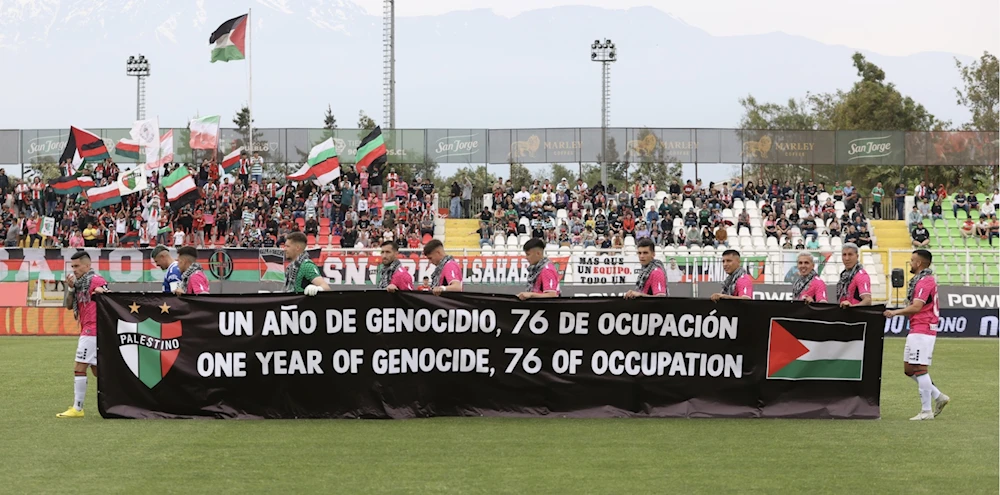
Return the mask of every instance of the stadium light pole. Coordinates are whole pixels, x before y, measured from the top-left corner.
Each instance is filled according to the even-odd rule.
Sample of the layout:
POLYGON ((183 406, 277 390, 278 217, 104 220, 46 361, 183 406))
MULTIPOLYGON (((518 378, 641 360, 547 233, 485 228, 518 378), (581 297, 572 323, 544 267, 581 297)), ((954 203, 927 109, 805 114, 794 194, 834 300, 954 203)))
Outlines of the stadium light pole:
POLYGON ((607 129, 609 125, 610 87, 610 64, 617 60, 617 52, 615 46, 609 38, 602 41, 596 40, 592 43, 591 50, 591 61, 602 63, 602 95, 601 100, 602 104, 601 135, 602 141, 601 148, 602 152, 601 157, 601 182, 606 186, 608 181, 607 170, 607 129))
POLYGON ((141 53, 137 56, 129 56, 126 63, 126 75, 137 78, 137 97, 136 120, 143 120, 145 112, 145 78, 150 75, 150 63, 141 53))

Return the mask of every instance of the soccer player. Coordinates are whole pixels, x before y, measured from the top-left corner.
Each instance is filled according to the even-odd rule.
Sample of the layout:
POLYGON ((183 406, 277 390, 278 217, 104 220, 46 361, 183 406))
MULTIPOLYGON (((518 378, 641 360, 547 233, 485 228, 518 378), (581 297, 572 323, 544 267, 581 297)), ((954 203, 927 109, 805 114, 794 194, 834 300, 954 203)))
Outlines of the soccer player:
POLYGON ((634 290, 630 290, 624 294, 624 299, 633 299, 639 297, 667 297, 666 274, 663 264, 655 258, 655 243, 649 238, 642 238, 636 243, 637 253, 642 268, 638 276, 634 290))
POLYGON ((446 291, 459 292, 463 292, 462 272, 459 264, 451 255, 446 255, 441 240, 433 239, 423 247, 423 254, 436 268, 431 276, 432 286, 431 292, 437 296, 446 291))
POLYGON ((842 247, 842 260, 845 267, 841 274, 837 286, 837 295, 840 306, 844 308, 855 306, 871 306, 871 288, 870 277, 859 262, 859 247, 853 243, 845 243, 842 247))
POLYGON ((736 250, 729 249, 723 252, 722 258, 723 268, 727 276, 722 285, 722 289, 720 293, 712 294, 711 300, 717 302, 722 299, 752 299, 753 291, 753 283, 752 278, 741 265, 741 254, 736 250))
POLYGON ((325 278, 321 274, 318 268, 306 252, 307 239, 304 233, 298 232, 293 232, 286 235, 284 249, 285 257, 292 260, 285 271, 285 292, 313 296, 322 291, 331 291, 325 278))
POLYGON ((153 250, 151 254, 155 264, 165 272, 163 283, 163 292, 169 294, 174 292, 174 283, 179 283, 181 279, 181 272, 176 261, 171 256, 168 248, 158 244, 153 250))
POLYGON ((526 291, 518 292, 517 296, 521 301, 536 298, 552 298, 560 296, 558 273, 554 266, 545 255, 545 242, 538 238, 532 238, 525 242, 523 247, 529 266, 529 272, 526 291))
POLYGON ((180 283, 174 292, 178 295, 191 295, 208 294, 210 290, 208 279, 199 263, 197 263, 197 249, 190 246, 185 246, 178 249, 178 258, 177 263, 178 267, 182 272, 180 283))
POLYGON ((801 252, 797 257, 797 268, 799 276, 793 284, 793 299, 804 301, 807 303, 818 302, 827 302, 827 290, 826 285, 820 278, 815 270, 814 259, 812 254, 808 252, 801 252))
POLYGON ((85 251, 79 251, 71 256, 71 273, 66 275, 66 283, 69 289, 75 318, 80 322, 81 330, 76 354, 74 372, 74 404, 63 413, 57 414, 58 418, 75 418, 84 417, 83 405, 87 389, 87 369, 89 365, 93 375, 97 378, 97 350, 96 321, 97 317, 96 302, 92 301, 92 294, 107 292, 107 282, 91 268, 91 259, 85 251))
POLYGON ((901 309, 884 311, 884 316, 890 318, 900 315, 910 317, 910 330, 907 336, 904 351, 904 373, 916 381, 921 402, 921 412, 910 420, 933 420, 949 402, 950 398, 941 392, 933 383, 928 373, 938 329, 939 317, 939 306, 936 281, 931 270, 932 254, 925 249, 918 249, 911 254, 911 272, 914 276, 909 283, 907 293, 907 306, 901 309), (931 408, 932 398, 934 402, 933 412, 931 408))
POLYGON ((381 264, 378 282, 378 288, 394 294, 397 290, 409 291, 413 291, 413 279, 412 275, 402 268, 400 261, 398 259, 398 249, 397 244, 393 241, 384 241, 381 245, 382 262, 381 264))

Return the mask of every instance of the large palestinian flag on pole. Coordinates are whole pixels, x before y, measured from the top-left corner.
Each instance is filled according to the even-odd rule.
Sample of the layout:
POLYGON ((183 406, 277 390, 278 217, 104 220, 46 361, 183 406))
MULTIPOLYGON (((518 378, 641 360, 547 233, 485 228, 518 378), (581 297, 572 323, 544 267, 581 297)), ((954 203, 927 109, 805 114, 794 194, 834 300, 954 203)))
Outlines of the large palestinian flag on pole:
POLYGON ((77 170, 80 164, 87 162, 99 162, 110 157, 109 152, 104 142, 99 136, 81 128, 71 127, 66 146, 60 158, 60 163, 71 159, 73 171, 77 170))
POLYGON ((117 182, 104 186, 91 188, 87 190, 87 198, 92 208, 98 209, 121 203, 121 196, 117 182))
POLYGON ((387 156, 387 151, 381 131, 380 127, 376 126, 362 141, 358 148, 356 156, 357 157, 356 170, 359 172, 365 169, 370 165, 374 163, 384 164, 387 156))
POLYGON ((248 15, 245 14, 229 20, 220 25, 211 35, 209 43, 213 45, 211 57, 211 62, 221 61, 226 62, 233 60, 241 60, 245 58, 245 44, 248 15))
POLYGON ((241 156, 243 151, 243 147, 239 147, 225 156, 221 164, 222 170, 224 174, 230 174, 235 175, 238 170, 241 156))
POLYGON ((296 172, 288 176, 288 180, 299 181, 303 181, 314 177, 321 186, 332 181, 340 176, 340 168, 338 155, 332 137, 312 148, 309 154, 307 163, 296 172))

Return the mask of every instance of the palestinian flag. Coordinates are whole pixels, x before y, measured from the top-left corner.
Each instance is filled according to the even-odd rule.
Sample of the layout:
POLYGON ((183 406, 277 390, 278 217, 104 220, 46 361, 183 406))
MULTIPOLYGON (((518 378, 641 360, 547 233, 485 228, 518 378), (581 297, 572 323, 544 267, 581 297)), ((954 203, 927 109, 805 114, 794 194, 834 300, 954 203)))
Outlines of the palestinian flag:
POLYGON ((200 197, 196 184, 193 177, 188 170, 186 166, 180 166, 175 170, 161 180, 161 185, 165 190, 167 194, 167 199, 173 209, 177 209, 184 205, 192 202, 196 200, 200 197))
POLYGON ((102 139, 96 135, 86 130, 74 127, 71 127, 66 146, 60 158, 60 163, 70 159, 74 170, 78 168, 81 163, 88 162, 99 162, 110 157, 107 147, 102 139))
POLYGON ((260 280, 265 281, 284 282, 285 278, 284 271, 284 250, 277 248, 259 248, 259 254, 260 280))
POLYGON ((191 149, 204 149, 215 150, 218 144, 220 121, 220 116, 216 115, 197 119, 193 119, 189 121, 190 135, 189 143, 191 149))
POLYGON ((772 318, 770 326, 767 367, 767 378, 787 380, 862 380, 865 344, 866 322, 850 323, 784 318, 772 318))
POLYGON ((383 208, 384 211, 390 211, 397 210, 398 206, 396 201, 388 201, 384 203, 383 208))
POLYGON ((130 139, 122 139, 115 145, 115 153, 121 156, 138 160, 139 156, 139 147, 138 142, 130 139))
POLYGON ((315 178, 317 183, 322 186, 327 184, 340 176, 340 167, 336 149, 332 137, 312 148, 309 154, 307 163, 302 166, 298 171, 288 176, 288 180, 299 181, 303 181, 311 178, 315 178))
POLYGON ((87 196, 92 208, 98 209, 121 203, 121 196, 117 182, 106 186, 91 188, 87 190, 87 196))
POLYGON ((220 25, 211 35, 209 43, 213 45, 211 57, 211 62, 221 61, 226 62, 233 60, 241 60, 245 58, 245 43, 248 20, 248 15, 245 14, 229 20, 220 25))
POLYGON ((240 164, 240 159, 243 149, 244 148, 240 147, 225 156, 221 164, 224 174, 236 174, 240 164))
POLYGON ((377 126, 369 135, 364 138, 358 148, 356 156, 357 158, 356 170, 359 172, 365 169, 370 165, 374 163, 383 164, 386 162, 387 152, 380 128, 377 126))
POLYGON ((112 344, 116 344, 122 358, 135 377, 151 390, 168 374, 179 354, 182 331, 181 320, 163 323, 148 319, 138 322, 128 322, 119 319, 117 323, 117 341, 112 344))
POLYGON ((81 190, 86 190, 94 187, 95 184, 91 176, 86 175, 82 175, 77 177, 76 178, 81 190))
POLYGON ((56 194, 60 195, 79 194, 83 190, 80 183, 76 177, 69 176, 67 177, 62 177, 48 181, 48 184, 52 186, 56 194))

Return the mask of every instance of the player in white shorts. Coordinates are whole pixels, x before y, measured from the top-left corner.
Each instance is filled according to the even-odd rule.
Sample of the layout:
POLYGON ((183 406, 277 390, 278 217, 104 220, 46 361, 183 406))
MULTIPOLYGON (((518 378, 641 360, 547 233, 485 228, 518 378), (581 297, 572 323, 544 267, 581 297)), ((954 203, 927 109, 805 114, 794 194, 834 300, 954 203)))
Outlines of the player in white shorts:
POLYGON ((910 420, 933 420, 950 401, 949 397, 941 392, 933 383, 929 374, 939 321, 939 307, 936 281, 930 268, 933 256, 929 251, 921 249, 913 252, 911 256, 911 271, 914 275, 909 284, 907 295, 907 306, 901 309, 884 311, 885 316, 889 318, 899 315, 910 317, 910 330, 907 336, 904 351, 904 373, 917 382, 922 409, 920 413, 910 420), (932 410, 932 399, 935 406, 932 410))
POLYGON ((76 418, 84 416, 83 405, 87 387, 87 370, 89 366, 96 379, 97 373, 96 303, 92 299, 93 294, 107 292, 107 283, 101 276, 92 270, 90 256, 84 251, 79 251, 71 257, 72 273, 66 276, 67 286, 73 288, 66 298, 81 326, 81 334, 78 341, 74 371, 74 404, 64 412, 56 415, 60 418, 76 418))

